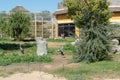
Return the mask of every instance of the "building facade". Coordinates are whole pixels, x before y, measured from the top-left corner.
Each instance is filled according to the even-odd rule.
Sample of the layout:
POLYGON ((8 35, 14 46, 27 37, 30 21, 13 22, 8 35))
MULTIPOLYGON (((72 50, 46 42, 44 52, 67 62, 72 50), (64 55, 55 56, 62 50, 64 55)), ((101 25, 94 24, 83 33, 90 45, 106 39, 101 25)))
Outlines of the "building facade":
MULTIPOLYGON (((65 37, 76 36, 74 37, 79 37, 80 33, 80 29, 76 27, 73 21, 72 19, 71 21, 71 19, 67 17, 67 9, 61 4, 63 3, 58 3, 58 8, 55 12, 54 14, 55 14, 57 21, 56 33, 56 37, 61 37, 62 35, 62 33, 65 37)), ((120 23, 120 0, 108 0, 111 4, 109 7, 110 11, 113 12, 111 19, 110 17, 110 22, 115 23, 120 23)))
POLYGON ((79 30, 76 26, 75 28, 75 23, 74 25, 73 20, 69 19, 67 16, 67 9, 60 3, 58 3, 58 10, 54 13, 56 17, 57 21, 56 33, 56 37, 60 37, 64 35, 66 37, 72 37, 77 36, 78 38, 79 34, 79 30))

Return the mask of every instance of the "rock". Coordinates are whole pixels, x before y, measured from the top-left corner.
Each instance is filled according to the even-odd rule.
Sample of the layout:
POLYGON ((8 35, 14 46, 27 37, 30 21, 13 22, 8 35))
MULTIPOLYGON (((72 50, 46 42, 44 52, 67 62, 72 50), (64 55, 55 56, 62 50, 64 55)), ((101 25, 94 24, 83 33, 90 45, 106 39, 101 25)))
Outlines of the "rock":
POLYGON ((72 45, 75 45, 75 42, 71 42, 72 45))
POLYGON ((117 39, 113 39, 112 42, 112 52, 116 54, 120 54, 120 48, 119 41, 117 39))
POLYGON ((42 37, 38 37, 36 38, 37 48, 37 55, 40 56, 47 54, 47 42, 45 40, 44 41, 42 37))
POLYGON ((117 50, 116 54, 120 54, 120 46, 117 46, 117 50))
POLYGON ((77 39, 73 42, 70 43, 73 45, 74 45, 78 43, 79 41, 79 39, 77 39))
POLYGON ((119 41, 117 39, 113 39, 112 42, 113 45, 119 45, 119 41))

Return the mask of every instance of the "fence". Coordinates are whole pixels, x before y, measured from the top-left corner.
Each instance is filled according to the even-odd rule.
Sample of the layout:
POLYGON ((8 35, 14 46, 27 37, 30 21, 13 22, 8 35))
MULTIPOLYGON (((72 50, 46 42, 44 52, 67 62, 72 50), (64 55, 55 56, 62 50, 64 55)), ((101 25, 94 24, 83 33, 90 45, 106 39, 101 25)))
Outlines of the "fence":
MULTIPOLYGON (((40 13, 28 13, 29 17, 30 15, 31 21, 31 26, 29 27, 29 31, 27 37, 30 38, 42 37, 45 38, 54 38, 55 36, 55 28, 57 24, 56 23, 56 19, 52 16, 49 17, 41 16, 40 13)), ((11 13, 1 12, 0 13, 0 17, 7 19, 10 14, 11 13)), ((5 33, 4 35, 0 30, 0 37, 8 37, 5 33)))

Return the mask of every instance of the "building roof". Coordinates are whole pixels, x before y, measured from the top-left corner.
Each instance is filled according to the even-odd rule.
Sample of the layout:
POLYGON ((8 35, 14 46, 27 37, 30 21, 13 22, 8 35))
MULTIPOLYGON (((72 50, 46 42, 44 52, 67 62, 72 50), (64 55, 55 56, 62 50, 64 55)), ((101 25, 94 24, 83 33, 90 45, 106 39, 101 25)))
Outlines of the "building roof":
POLYGON ((58 2, 58 9, 64 9, 66 7, 64 6, 63 5, 61 1, 59 4, 58 2))
POLYGON ((111 6, 120 6, 120 0, 106 0, 111 3, 111 6))
POLYGON ((120 0, 106 0, 111 3, 109 7, 109 10, 112 12, 120 12, 120 0))
POLYGON ((21 11, 26 12, 30 12, 27 10, 22 6, 17 6, 11 10, 9 11, 12 12, 21 11))
POLYGON ((54 14, 56 15, 59 14, 64 14, 68 12, 67 9, 60 9, 56 11, 55 12, 54 14))
POLYGON ((109 9, 111 12, 120 12, 120 6, 110 6, 109 9))

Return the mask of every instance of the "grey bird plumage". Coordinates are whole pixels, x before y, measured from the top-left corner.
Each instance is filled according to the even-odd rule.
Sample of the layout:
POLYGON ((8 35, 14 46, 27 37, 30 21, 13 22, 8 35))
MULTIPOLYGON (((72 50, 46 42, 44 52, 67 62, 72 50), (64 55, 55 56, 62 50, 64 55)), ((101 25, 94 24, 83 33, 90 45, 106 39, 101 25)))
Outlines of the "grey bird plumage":
POLYGON ((64 52, 62 47, 61 46, 58 50, 59 53, 64 56, 64 52))
POLYGON ((20 43, 20 50, 22 54, 24 54, 24 50, 22 46, 21 45, 20 43))

